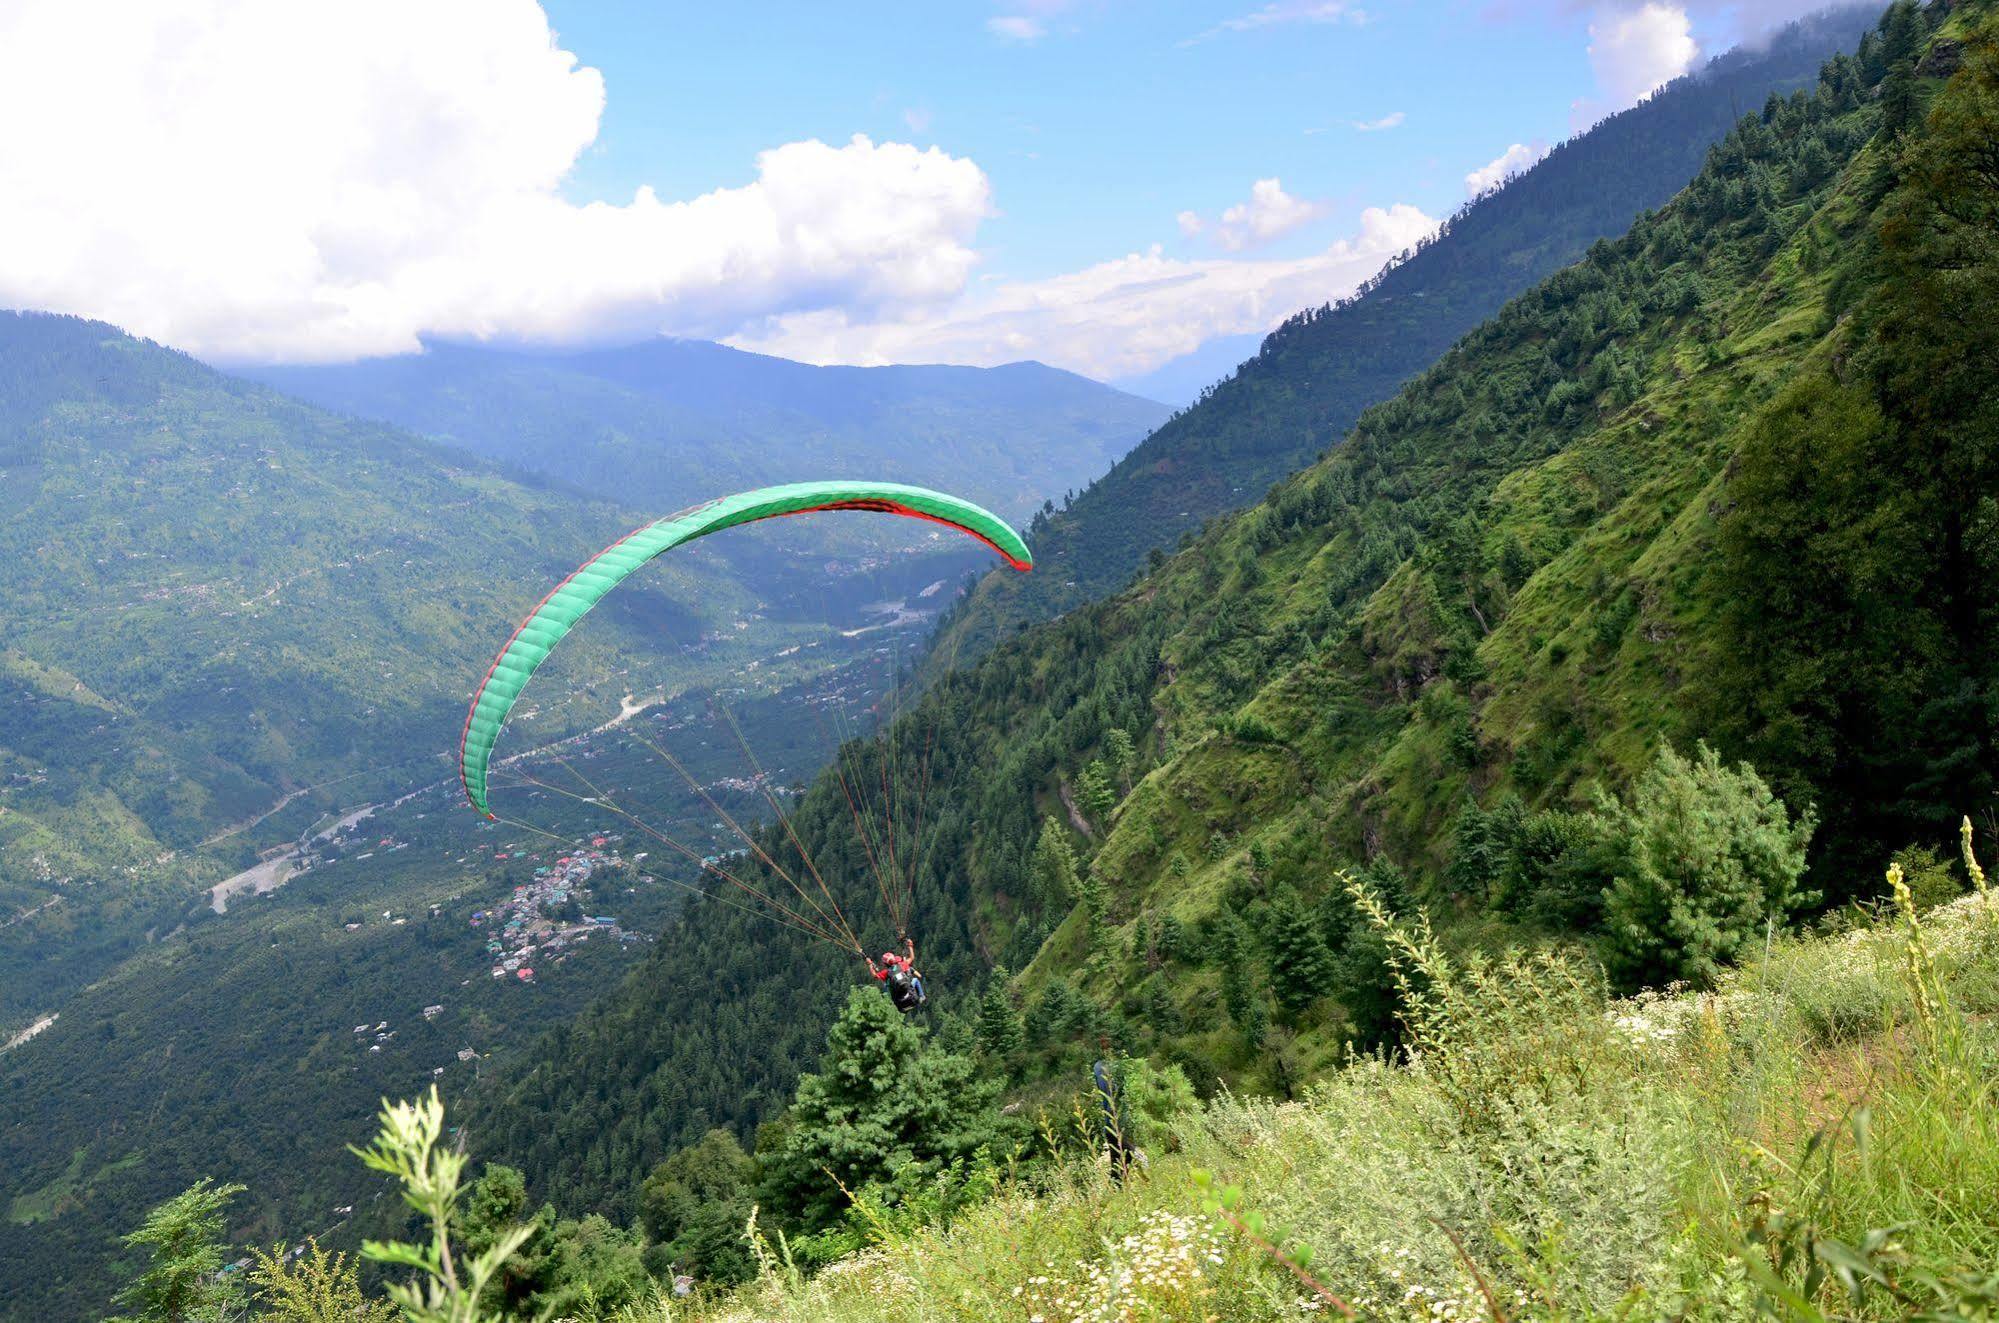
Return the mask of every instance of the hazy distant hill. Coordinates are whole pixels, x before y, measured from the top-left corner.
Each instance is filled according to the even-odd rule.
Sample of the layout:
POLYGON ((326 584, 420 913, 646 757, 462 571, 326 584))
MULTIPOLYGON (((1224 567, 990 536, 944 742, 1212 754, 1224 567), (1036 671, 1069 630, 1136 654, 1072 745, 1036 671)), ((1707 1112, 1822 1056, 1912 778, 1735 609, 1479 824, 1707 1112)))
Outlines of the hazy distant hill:
POLYGON ((245 369, 249 375, 325 407, 394 424, 592 491, 672 509, 720 492, 805 477, 859 474, 949 488, 1016 520, 1098 475, 1168 416, 1167 407, 1031 361, 987 369, 951 366, 817 367, 698 341, 661 339, 621 348, 566 355, 520 353, 454 345, 432 345, 423 354, 329 366, 280 366, 245 369))
MULTIPOLYGON (((1831 11, 1787 28, 1761 50, 1732 52, 1557 148, 1533 169, 1457 213, 1435 239, 1344 304, 1301 312, 1268 336, 1258 352, 1146 440, 1036 532, 1033 540, 1040 572, 1014 582, 988 581, 961 625, 970 648, 1007 636, 1016 622, 1043 619, 1121 587, 1154 548, 1165 548, 1206 519, 1260 499, 1272 483, 1302 467, 1340 440, 1364 409, 1388 396, 1509 299, 1582 256, 1593 242, 1622 233, 1640 213, 1667 202, 1695 175, 1707 153, 1743 113, 1815 81, 1822 61, 1852 48, 1875 14, 1871 7, 1831 11)), ((1169 364, 1163 385, 1185 387, 1169 364)))

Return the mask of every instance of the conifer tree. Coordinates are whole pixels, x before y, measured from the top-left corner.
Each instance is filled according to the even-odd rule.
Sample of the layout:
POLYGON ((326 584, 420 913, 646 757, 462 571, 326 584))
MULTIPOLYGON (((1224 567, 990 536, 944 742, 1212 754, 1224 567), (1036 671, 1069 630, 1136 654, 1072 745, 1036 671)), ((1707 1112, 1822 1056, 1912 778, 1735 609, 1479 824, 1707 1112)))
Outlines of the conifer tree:
POLYGON ((1085 812, 1100 832, 1106 828, 1119 798, 1113 786, 1111 775, 1101 759, 1092 759, 1084 768, 1079 778, 1079 791, 1085 812))
POLYGON ((771 1156, 762 1189, 766 1204, 816 1229, 832 1224, 849 1202, 846 1193, 905 1174, 932 1175, 954 1161, 969 1159, 998 1135, 994 1103, 998 1082, 978 1073, 969 1059, 940 1052, 927 1045, 924 1033, 874 990, 856 988, 829 1034, 820 1072, 800 1078, 790 1115, 791 1130, 781 1149, 771 1156))
POLYGON ((993 970, 992 982, 980 1004, 976 1033, 979 1052, 990 1057, 1003 1058, 1020 1048, 1023 1038, 1023 1025, 1010 988, 1010 974, 1003 966, 993 970))
POLYGON ((219 1276, 224 1260, 224 1209, 232 1196, 246 1188, 240 1185, 217 1186, 205 1177, 180 1194, 149 1211, 139 1228, 122 1238, 127 1247, 146 1252, 149 1260, 139 1276, 117 1295, 117 1302, 133 1311, 114 1323, 219 1323, 240 1300, 240 1291, 232 1279, 219 1276))
POLYGON ((1121 727, 1114 727, 1106 732, 1104 739, 1105 759, 1121 789, 1128 789, 1134 773, 1135 745, 1131 735, 1121 727))
POLYGON ((1058 910, 1074 901, 1078 888, 1076 861, 1067 833, 1058 821, 1052 815, 1044 817, 1030 864, 1030 875, 1035 898, 1042 906, 1058 910))
POLYGON ((1603 799, 1597 811, 1601 839, 1612 843, 1614 874, 1606 896, 1605 961, 1612 974, 1625 987, 1657 986, 1676 980, 1707 982, 1762 934, 1767 920, 1784 920, 1793 909, 1815 898, 1797 888, 1815 818, 1808 812, 1795 819, 1747 763, 1728 768, 1705 743, 1691 761, 1665 745, 1633 789, 1629 802, 1603 799))
POLYGON ((1272 991, 1279 1004, 1294 1015, 1308 1007, 1331 989, 1334 975, 1334 961, 1313 918, 1294 894, 1277 907, 1273 919, 1269 946, 1272 969, 1272 991))

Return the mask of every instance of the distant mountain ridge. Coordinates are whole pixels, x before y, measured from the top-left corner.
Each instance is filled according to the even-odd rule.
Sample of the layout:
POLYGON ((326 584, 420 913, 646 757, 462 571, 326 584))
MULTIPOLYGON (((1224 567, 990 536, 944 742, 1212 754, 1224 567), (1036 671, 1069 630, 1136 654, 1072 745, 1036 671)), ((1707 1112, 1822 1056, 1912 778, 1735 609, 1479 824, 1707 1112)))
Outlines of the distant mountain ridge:
POLYGON ((1022 522, 1045 500, 1080 486, 1119 458, 1169 415, 1167 407, 1039 363, 1021 362, 990 368, 942 365, 814 366, 700 341, 663 338, 623 347, 557 354, 435 343, 420 354, 337 365, 249 367, 244 374, 327 408, 396 425, 590 492, 674 509, 697 497, 803 477, 868 476, 950 488, 1022 522))
POLYGON ((1434 237, 1342 303, 1300 312, 1264 338, 1257 352, 1151 435, 1063 509, 1037 524, 1032 540, 1041 572, 1017 583, 989 578, 959 624, 964 648, 975 649, 1010 635, 1019 624, 1047 618, 1120 588, 1147 557, 1213 517, 1245 505, 1340 441, 1366 407, 1385 399, 1505 303, 1679 193, 1742 113, 1815 82, 1822 62, 1853 47, 1875 14, 1864 7, 1834 9, 1788 26, 1757 51, 1734 50, 1556 148, 1534 167, 1464 207, 1434 237))
MULTIPOLYGON (((207 885, 253 860, 256 832, 204 846, 302 787, 336 786, 306 795, 295 811, 443 775, 473 680, 508 628, 564 571, 644 518, 643 509, 509 477, 493 462, 375 423, 343 419, 92 320, 31 313, 0 314, 0 619, 0 912, 0 1025, 48 1010, 156 932, 171 931, 207 885)), ((690 550, 606 604, 569 650, 566 687, 544 694, 540 731, 599 720, 627 689, 723 675, 824 623, 818 599, 806 611, 761 599, 734 558, 781 562, 798 551, 779 537, 690 550)))

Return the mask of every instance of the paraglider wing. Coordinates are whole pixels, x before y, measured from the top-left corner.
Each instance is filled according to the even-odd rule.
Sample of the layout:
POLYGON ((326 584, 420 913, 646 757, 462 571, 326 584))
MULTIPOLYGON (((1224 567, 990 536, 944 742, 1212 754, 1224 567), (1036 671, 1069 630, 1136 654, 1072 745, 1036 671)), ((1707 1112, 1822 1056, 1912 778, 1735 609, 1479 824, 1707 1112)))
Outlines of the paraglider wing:
POLYGON ((986 543, 1017 571, 1032 569, 1032 555, 1016 531, 997 516, 972 503, 925 488, 892 483, 836 481, 788 484, 758 489, 714 500, 639 528, 597 554, 554 588, 522 623, 495 658, 473 696, 461 738, 461 777, 469 803, 488 816, 487 773, 493 746, 511 708, 535 670, 582 616, 623 580, 653 558, 673 548, 716 531, 773 517, 824 511, 871 511, 929 520, 957 529, 986 543))

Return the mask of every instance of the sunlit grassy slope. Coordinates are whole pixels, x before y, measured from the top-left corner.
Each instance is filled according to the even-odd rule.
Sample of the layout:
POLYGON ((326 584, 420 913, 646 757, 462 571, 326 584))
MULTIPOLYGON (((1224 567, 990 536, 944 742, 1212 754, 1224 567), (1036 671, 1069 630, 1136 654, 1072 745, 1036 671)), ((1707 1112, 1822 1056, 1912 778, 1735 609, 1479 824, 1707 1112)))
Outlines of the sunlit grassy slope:
POLYGON ((1110 1319, 1273 1319, 1353 1314, 1366 1319, 1836 1318, 1982 1317, 1999 1302, 1998 1106, 1991 1065, 1999 1051, 1999 897, 1972 896, 1922 917, 1892 907, 1870 922, 1776 945, 1713 992, 1610 1000, 1585 968, 1557 959, 1455 964, 1415 932, 1399 938, 1408 968, 1431 976, 1415 1007, 1417 1060, 1407 1066, 1362 1059, 1286 1103, 1223 1094, 1190 1113, 1132 1120, 1149 1160, 1122 1186, 1090 1146, 1093 1113, 1053 1114, 1039 1143, 1069 1154, 1051 1173, 1016 1183, 997 1170, 998 1193, 945 1229, 907 1227, 889 1210, 857 1208, 849 1218, 873 1244, 810 1280, 787 1270, 783 1243, 766 1234, 763 1278, 733 1294, 627 1311, 625 1317, 691 1320, 1110 1319))

